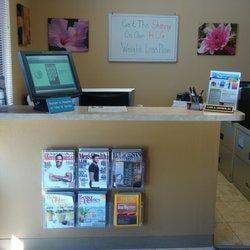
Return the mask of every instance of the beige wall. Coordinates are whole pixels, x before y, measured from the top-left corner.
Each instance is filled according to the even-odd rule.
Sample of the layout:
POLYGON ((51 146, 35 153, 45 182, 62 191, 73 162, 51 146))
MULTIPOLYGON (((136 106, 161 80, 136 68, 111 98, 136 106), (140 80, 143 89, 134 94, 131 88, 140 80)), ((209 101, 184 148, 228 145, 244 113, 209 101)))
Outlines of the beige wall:
POLYGON ((75 237, 98 236, 155 236, 212 235, 214 226, 218 149, 219 123, 211 122, 124 122, 78 121, 11 121, 1 121, 0 126, 0 160, 2 168, 0 176, 0 239, 8 238, 13 234, 22 238, 75 237), (41 167, 41 150, 48 147, 59 147, 57 146, 114 147, 143 147, 147 149, 148 160, 146 165, 145 200, 145 224, 142 228, 118 229, 110 228, 104 229, 77 229, 55 230, 42 230, 42 223, 41 167))
MULTIPOLYGON (((26 4, 31 6, 32 49, 39 50, 47 50, 47 17, 81 17, 90 19, 90 49, 88 53, 73 54, 82 86, 87 87, 136 87, 136 103, 152 106, 162 106, 169 105, 177 92, 186 90, 189 85, 196 85, 199 89, 207 87, 208 77, 210 69, 231 70, 243 71, 243 79, 250 79, 249 64, 250 66, 249 47, 250 42, 249 27, 250 21, 249 17, 250 1, 246 0, 187 0, 125 0, 44 0, 40 1, 34 0, 26 0, 26 4), (138 13, 169 14, 176 13, 180 18, 178 63, 171 64, 165 63, 111 63, 107 62, 108 20, 108 14, 111 12, 138 13), (234 22, 239 24, 239 31, 237 56, 196 56, 198 26, 204 22, 234 22)), ((14 97, 16 103, 20 103, 24 88, 16 57, 17 46, 16 41, 16 15, 14 9, 15 0, 11 0, 12 37, 14 68, 14 97)))
MULTIPOLYGON (((207 89, 208 76, 211 69, 230 70, 238 70, 243 72, 244 79, 250 79, 250 74, 249 67, 250 63, 249 50, 250 39, 249 32, 249 17, 250 1, 246 0, 212 0, 208 1, 202 0, 143 0, 66 0, 45 0, 39 1, 33 0, 29 0, 31 9, 32 48, 36 50, 47 50, 47 18, 52 17, 81 17, 90 19, 90 51, 86 53, 73 54, 82 86, 87 87, 136 87, 136 104, 140 103, 150 106, 161 106, 170 105, 176 93, 187 89, 190 84, 196 85, 200 89, 202 88, 207 89), (107 37, 108 25, 108 12, 141 13, 168 14, 176 13, 180 18, 179 41, 179 50, 178 63, 173 64, 163 63, 109 63, 107 60, 108 35, 107 37), (196 56, 197 36, 197 32, 198 26, 203 22, 232 22, 239 23, 239 31, 237 55, 232 57, 224 56, 196 56)), ((23 84, 19 75, 18 65, 14 65, 17 76, 15 76, 15 101, 20 103, 20 99, 23 89, 23 84)), ((12 40, 16 41, 15 33, 12 40)))
POLYGON ((20 3, 27 7, 30 7, 30 0, 11 0, 9 1, 10 11, 11 36, 12 58, 12 62, 13 68, 12 66, 13 82, 13 97, 14 103, 21 103, 23 99, 25 88, 23 81, 23 77, 21 73, 17 56, 18 51, 21 50, 28 50, 32 49, 32 45, 26 46, 27 47, 22 47, 18 45, 17 30, 17 24, 16 3, 20 3))

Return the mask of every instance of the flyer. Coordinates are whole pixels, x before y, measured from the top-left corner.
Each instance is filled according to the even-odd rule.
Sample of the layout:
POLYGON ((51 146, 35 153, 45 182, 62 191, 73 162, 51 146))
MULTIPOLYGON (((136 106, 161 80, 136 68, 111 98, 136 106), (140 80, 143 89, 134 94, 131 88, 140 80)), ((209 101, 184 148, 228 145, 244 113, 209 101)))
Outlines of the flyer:
POLYGON ((69 228, 74 227, 74 197, 73 193, 46 193, 44 196, 44 227, 47 228, 69 228))
POLYGON ((214 71, 211 71, 210 76, 208 91, 207 98, 207 104, 213 104, 227 106, 232 106, 236 111, 237 107, 238 97, 240 82, 241 77, 241 73, 239 72, 214 71))
POLYGON ((105 148, 79 148, 78 155, 78 188, 89 189, 107 189, 108 185, 108 180, 109 180, 108 176, 109 170, 109 149, 105 148))
POLYGON ((85 192, 87 193, 79 193, 78 195, 78 199, 77 220, 77 226, 80 227, 105 227, 106 223, 106 193, 89 193, 85 192))
POLYGON ((71 189, 75 187, 75 151, 73 150, 44 150, 42 154, 42 168, 43 184, 43 188, 46 189, 64 189, 71 188, 71 189))
POLYGON ((141 149, 116 149, 112 150, 112 186, 116 188, 123 188, 127 187, 128 188, 130 187, 139 188, 143 187, 143 179, 144 167, 143 150, 141 149))
POLYGON ((114 199, 114 221, 113 219, 114 226, 120 227, 139 226, 141 222, 141 194, 139 193, 116 193, 114 199))

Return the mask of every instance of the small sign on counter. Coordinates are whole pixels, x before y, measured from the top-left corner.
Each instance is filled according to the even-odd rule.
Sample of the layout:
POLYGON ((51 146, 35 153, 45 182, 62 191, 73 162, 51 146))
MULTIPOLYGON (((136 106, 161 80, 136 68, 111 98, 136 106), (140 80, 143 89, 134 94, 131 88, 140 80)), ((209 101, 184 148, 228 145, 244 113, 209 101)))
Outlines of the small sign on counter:
POLYGON ((56 113, 65 112, 74 111, 74 105, 72 99, 69 97, 60 97, 56 98, 47 98, 46 101, 49 113, 56 113))

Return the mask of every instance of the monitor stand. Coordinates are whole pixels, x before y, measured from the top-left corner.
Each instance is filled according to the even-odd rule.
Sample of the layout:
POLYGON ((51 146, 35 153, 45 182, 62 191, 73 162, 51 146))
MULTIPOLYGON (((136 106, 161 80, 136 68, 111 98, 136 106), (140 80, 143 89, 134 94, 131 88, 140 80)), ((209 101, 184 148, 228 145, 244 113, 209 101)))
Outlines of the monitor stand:
POLYGON ((34 110, 35 110, 43 112, 47 112, 49 111, 48 108, 47 104, 46 99, 39 99, 41 100, 36 100, 32 101, 34 102, 34 110))

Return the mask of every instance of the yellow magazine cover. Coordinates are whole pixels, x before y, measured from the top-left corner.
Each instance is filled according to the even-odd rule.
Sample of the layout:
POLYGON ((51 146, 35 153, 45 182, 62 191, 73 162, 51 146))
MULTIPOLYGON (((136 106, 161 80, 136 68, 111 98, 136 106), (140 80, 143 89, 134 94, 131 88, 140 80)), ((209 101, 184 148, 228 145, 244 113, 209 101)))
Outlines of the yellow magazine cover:
POLYGON ((114 226, 120 227, 139 226, 141 222, 141 194, 139 193, 116 193, 114 197, 114 226))

